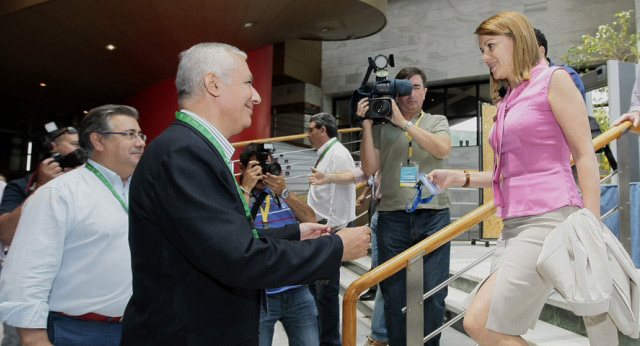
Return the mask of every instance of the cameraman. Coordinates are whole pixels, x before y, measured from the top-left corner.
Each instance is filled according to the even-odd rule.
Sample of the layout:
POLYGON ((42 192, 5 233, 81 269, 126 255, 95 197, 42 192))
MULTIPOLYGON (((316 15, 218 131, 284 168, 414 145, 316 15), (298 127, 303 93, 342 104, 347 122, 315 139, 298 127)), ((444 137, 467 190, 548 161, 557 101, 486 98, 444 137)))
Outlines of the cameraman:
MULTIPOLYGON (((291 191, 287 188, 283 176, 264 173, 261 167, 265 162, 258 162, 256 157, 266 157, 257 153, 265 147, 252 143, 244 148, 240 155, 241 188, 251 211, 255 227, 264 229, 281 227, 299 222, 316 222, 316 217, 313 209, 302 201, 291 191), (274 198, 280 199, 275 202, 274 198)), ((290 346, 315 346, 319 345, 318 323, 317 319, 318 313, 315 301, 307 286, 297 285, 266 289, 269 312, 260 310, 259 346, 267 346, 272 344, 275 323, 281 321, 287 333, 290 346)), ((271 154, 267 153, 267 162, 272 162, 271 154)))
MULTIPOLYGON (((362 127, 361 160, 365 174, 372 175, 380 168, 381 176, 380 188, 381 196, 377 228, 378 254, 380 264, 386 261, 438 231, 450 223, 448 191, 438 194, 428 204, 420 204, 412 214, 405 211, 405 207, 415 194, 416 190, 406 182, 401 185, 401 172, 413 174, 428 173, 435 169, 444 167, 444 158, 449 154, 450 148, 449 126, 446 118, 441 115, 434 115, 423 112, 422 107, 427 92, 425 72, 415 67, 407 67, 398 72, 395 79, 408 79, 413 85, 412 93, 406 96, 397 95, 397 103, 392 100, 393 113, 389 120, 391 124, 373 126, 372 120, 363 118, 362 127)), ((385 315, 390 345, 406 345, 406 316, 401 310, 406 304, 406 271, 401 271, 380 283, 385 303, 385 315)), ((424 257, 424 292, 428 291, 444 281, 449 276, 450 244, 448 243, 424 257)), ((445 287, 424 302, 424 334, 428 334, 442 325, 447 291, 445 287)), ((357 115, 363 117, 369 109, 368 98, 358 101, 357 115)), ((430 340, 426 345, 439 345, 439 336, 430 340)))
POLYGON ((11 181, 6 187, 0 205, 0 241, 5 245, 10 245, 19 221, 24 201, 38 188, 45 184, 54 178, 74 168, 70 167, 62 168, 56 159, 61 157, 65 157, 81 147, 79 147, 78 131, 73 127, 64 127, 53 131, 46 135, 47 139, 45 147, 52 156, 42 161, 34 172, 24 177, 11 181))

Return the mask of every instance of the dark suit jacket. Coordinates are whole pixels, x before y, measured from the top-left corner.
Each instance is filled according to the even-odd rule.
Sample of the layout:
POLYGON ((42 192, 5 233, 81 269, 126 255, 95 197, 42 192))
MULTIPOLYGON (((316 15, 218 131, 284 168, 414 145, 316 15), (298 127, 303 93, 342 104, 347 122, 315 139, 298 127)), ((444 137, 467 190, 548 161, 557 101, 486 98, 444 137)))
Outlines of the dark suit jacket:
POLYGON ((295 225, 281 229, 270 229, 258 239, 254 238, 230 171, 220 155, 203 135, 182 121, 175 121, 147 147, 133 175, 130 188, 130 246, 132 255, 133 295, 127 306, 123 320, 121 345, 258 345, 259 312, 261 289, 298 284, 306 284, 329 278, 339 268, 343 249, 341 239, 334 235, 308 241, 299 241, 299 227, 295 225))

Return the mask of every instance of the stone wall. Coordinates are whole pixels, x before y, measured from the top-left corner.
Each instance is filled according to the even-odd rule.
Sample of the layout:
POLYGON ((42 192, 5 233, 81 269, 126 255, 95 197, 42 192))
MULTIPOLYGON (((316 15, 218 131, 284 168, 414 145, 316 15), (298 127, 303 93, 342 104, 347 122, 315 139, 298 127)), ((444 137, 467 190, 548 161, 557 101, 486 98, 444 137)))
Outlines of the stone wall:
POLYGON ((395 54, 396 68, 389 70, 391 78, 403 66, 417 66, 425 69, 429 80, 434 81, 488 74, 487 67, 482 61, 473 32, 478 24, 492 15, 503 11, 514 10, 524 13, 538 29, 544 32, 549 43, 549 56, 557 63, 562 63, 560 57, 566 53, 569 46, 579 44, 580 36, 587 33, 594 34, 599 25, 614 22, 614 13, 628 9, 635 9, 639 0, 510 0, 389 0, 387 14, 388 24, 381 32, 366 38, 347 41, 322 42, 322 90, 325 95, 337 96, 351 93, 361 82, 367 67, 367 56, 395 54))

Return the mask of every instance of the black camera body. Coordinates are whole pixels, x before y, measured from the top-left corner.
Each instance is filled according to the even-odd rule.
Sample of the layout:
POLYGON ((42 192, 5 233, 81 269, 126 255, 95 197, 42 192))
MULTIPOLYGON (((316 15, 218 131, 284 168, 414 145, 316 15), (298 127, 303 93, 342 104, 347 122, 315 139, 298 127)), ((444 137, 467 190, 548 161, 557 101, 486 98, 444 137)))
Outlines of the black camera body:
POLYGON ((76 167, 85 163, 86 161, 86 153, 81 149, 76 149, 76 150, 64 156, 54 152, 51 156, 54 162, 57 162, 61 168, 71 168, 76 167))
POLYGON ((396 95, 409 95, 413 89, 413 85, 409 80, 399 79, 387 79, 388 73, 386 66, 394 67, 394 59, 392 54, 387 57, 383 55, 379 55, 374 58, 368 57, 369 65, 361 86, 353 92, 350 104, 350 118, 352 127, 356 127, 360 125, 362 119, 357 114, 357 105, 360 100, 367 97, 369 101, 369 109, 363 118, 374 120, 374 124, 387 123, 392 113, 392 100, 396 100, 396 95), (376 79, 374 83, 368 82, 372 71, 375 71, 376 79))
POLYGON ((277 161, 271 162, 269 160, 269 156, 273 154, 275 150, 272 143, 261 143, 257 145, 256 156, 258 163, 262 170, 263 174, 269 173, 277 176, 282 173, 281 165, 277 161))

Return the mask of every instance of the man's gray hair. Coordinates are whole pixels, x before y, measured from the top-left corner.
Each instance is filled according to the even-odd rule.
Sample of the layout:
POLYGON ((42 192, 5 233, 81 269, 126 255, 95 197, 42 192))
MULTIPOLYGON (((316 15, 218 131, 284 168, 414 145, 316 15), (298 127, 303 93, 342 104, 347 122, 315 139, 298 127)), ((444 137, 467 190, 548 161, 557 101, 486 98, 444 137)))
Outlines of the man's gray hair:
POLYGON ((88 157, 92 157, 94 150, 93 144, 90 139, 90 135, 94 132, 102 134, 104 132, 108 132, 112 130, 112 126, 109 120, 113 115, 121 115, 130 116, 137 120, 138 118, 138 111, 132 107, 124 105, 113 105, 109 104, 107 105, 99 106, 89 111, 87 115, 82 120, 79 129, 79 145, 86 153, 88 157))
POLYGON ((323 126, 325 127, 329 138, 333 138, 337 136, 337 125, 334 116, 330 114, 325 112, 321 112, 314 115, 310 118, 310 122, 315 122, 315 127, 319 129, 323 126))
POLYGON ((178 93, 178 105, 182 108, 185 100, 200 93, 205 91, 204 86, 203 78, 207 73, 211 72, 222 79, 227 84, 230 82, 229 71, 235 67, 235 61, 231 53, 239 54, 243 59, 247 59, 246 53, 235 47, 224 43, 200 43, 180 53, 180 60, 176 77, 176 85, 178 93))

